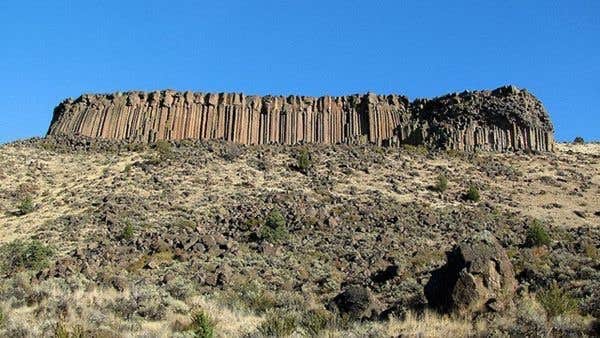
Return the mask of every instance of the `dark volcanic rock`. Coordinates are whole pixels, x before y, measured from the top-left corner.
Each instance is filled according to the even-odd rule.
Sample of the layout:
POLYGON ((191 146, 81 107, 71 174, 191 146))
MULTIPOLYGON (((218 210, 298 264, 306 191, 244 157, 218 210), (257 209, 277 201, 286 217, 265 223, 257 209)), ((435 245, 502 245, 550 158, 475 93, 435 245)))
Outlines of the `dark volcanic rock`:
POLYGON ((330 307, 335 308, 342 314, 346 314, 355 319, 370 318, 374 315, 376 315, 374 307, 374 302, 371 294, 369 290, 361 286, 354 285, 347 288, 347 289, 334 298, 330 307))
POLYGON ((493 312, 502 311, 512 306, 512 300, 517 284, 512 266, 505 251, 497 240, 490 232, 485 231, 463 241, 447 254, 447 264, 434 272, 425 288, 425 293, 430 305, 446 312, 453 311, 463 315, 492 311, 493 312))
POLYGON ((553 144, 552 134, 547 132, 553 129, 549 116, 541 102, 525 90, 520 90, 513 86, 499 87, 492 91, 466 91, 459 94, 455 93, 429 100, 416 100, 413 104, 415 113, 420 121, 425 121, 422 136, 424 143, 445 148, 465 150, 472 150, 478 148, 485 148, 491 150, 519 149, 538 150, 552 150, 553 144))

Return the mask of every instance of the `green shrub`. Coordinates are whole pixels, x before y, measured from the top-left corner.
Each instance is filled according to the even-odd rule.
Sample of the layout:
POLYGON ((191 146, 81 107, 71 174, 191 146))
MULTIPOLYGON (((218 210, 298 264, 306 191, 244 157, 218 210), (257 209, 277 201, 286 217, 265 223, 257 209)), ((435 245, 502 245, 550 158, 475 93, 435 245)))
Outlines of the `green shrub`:
POLYGON ((532 224, 528 228, 526 236, 526 245, 529 247, 537 247, 546 245, 546 246, 550 245, 551 239, 550 241, 550 236, 546 228, 542 225, 540 221, 534 220, 532 224))
POLYGON ((7 273, 13 273, 22 270, 40 270, 48 265, 49 258, 53 255, 53 251, 50 247, 43 244, 38 241, 26 241, 16 240, 12 242, 4 245, 0 249, 0 251, 2 270, 7 273))
POLYGON ((585 142, 583 138, 579 136, 575 137, 575 138, 573 142, 575 144, 584 144, 585 142))
POLYGON ((547 315, 551 318, 559 315, 572 313, 576 313, 578 308, 578 301, 571 296, 562 288, 555 283, 554 283, 547 289, 537 294, 537 299, 546 311, 547 315))
POLYGON ((286 221, 284 217, 281 212, 277 209, 273 209, 268 215, 264 225, 261 228, 260 233, 260 237, 264 240, 275 243, 279 242, 285 239, 288 235, 288 231, 286 225, 286 221))
POLYGON ((56 338, 82 338, 86 337, 86 335, 82 327, 78 325, 76 326, 71 330, 68 329, 67 325, 61 322, 60 322, 56 324, 54 336, 56 338))
POLYGON ((305 332, 308 336, 315 337, 319 335, 331 322, 334 316, 329 312, 325 310, 309 310, 304 313, 300 322, 300 325, 304 328, 305 332))
POLYGON ((169 159, 172 155, 173 154, 172 147, 171 143, 165 140, 158 140, 155 145, 155 149, 158 155, 159 159, 160 160, 164 160, 169 159))
POLYGON ((214 337, 214 333, 215 325, 214 321, 203 311, 197 311, 192 317, 192 321, 187 331, 193 333, 193 337, 202 338, 210 338, 214 337))
POLYGON ((440 174, 437 178, 436 185, 435 183, 434 190, 439 192, 442 193, 447 190, 448 185, 448 181, 446 177, 444 175, 440 174))
POLYGON ((121 232, 121 233, 120 237, 125 240, 128 241, 134 238, 134 229, 131 223, 129 222, 127 222, 123 228, 121 232))
POLYGON ((234 284, 231 289, 220 295, 223 303, 235 308, 241 308, 255 312, 259 314, 265 313, 268 310, 276 307, 277 303, 276 296, 257 280, 254 280, 249 282, 238 284, 234 284))
POLYGON ((30 213, 34 211, 35 207, 31 198, 32 197, 26 197, 19 203, 18 208, 18 214, 22 216, 30 213))
POLYGON ((468 200, 475 202, 478 202, 480 199, 480 195, 479 191, 476 187, 472 186, 471 186, 465 195, 465 199, 468 200))
POLYGON ((56 324, 54 335, 55 338, 69 338, 70 336, 69 332, 65 324, 60 322, 56 324))
POLYGON ((263 226, 260 231, 260 237, 264 240, 268 242, 274 243, 278 243, 281 242, 286 239, 289 233, 288 233, 287 229, 279 227, 277 228, 271 228, 267 226, 263 226))
POLYGON ((311 158, 309 153, 307 149, 302 149, 296 157, 296 166, 299 171, 307 174, 312 165, 311 158))
POLYGON ((258 331, 263 335, 269 337, 282 337, 291 335, 295 331, 297 324, 296 318, 292 314, 286 313, 273 313, 269 313, 265 321, 258 327, 258 331))
POLYGON ((276 209, 272 209, 268 215, 266 221, 266 225, 269 227, 274 228, 285 227, 286 225, 286 221, 280 210, 276 209))

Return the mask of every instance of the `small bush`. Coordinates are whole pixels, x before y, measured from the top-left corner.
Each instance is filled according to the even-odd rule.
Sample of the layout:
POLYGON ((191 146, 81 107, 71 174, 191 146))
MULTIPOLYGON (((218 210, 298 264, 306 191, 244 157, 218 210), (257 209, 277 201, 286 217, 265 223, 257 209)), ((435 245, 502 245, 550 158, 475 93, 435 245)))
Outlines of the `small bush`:
POLYGON ((288 313, 269 313, 265 321, 258 327, 258 331, 263 335, 269 337, 282 337, 291 335, 295 330, 297 325, 296 318, 292 315, 288 313))
POLYGON ((472 186, 471 186, 465 195, 465 199, 470 201, 477 202, 480 200, 480 195, 479 191, 476 187, 472 186))
POLYGON ((134 229, 131 223, 127 222, 123 228, 120 236, 123 240, 129 241, 129 240, 133 239, 134 235, 134 229))
POLYGON ((529 226, 527 231, 526 238, 526 245, 529 247, 533 247, 546 246, 550 245, 551 239, 550 241, 550 236, 546 228, 542 225, 540 221, 536 220, 529 226))
POLYGON ((32 197, 26 197, 19 203, 18 208, 18 214, 22 216, 30 213, 34 211, 35 207, 31 198, 32 197))
POLYGON ((575 144, 584 144, 585 142, 583 138, 579 136, 575 137, 575 138, 573 142, 575 144))
POLYGON ((402 149, 406 152, 411 155, 419 155, 424 156, 428 154, 429 154, 429 150, 426 146, 422 145, 421 145, 402 144, 402 149))
POLYGON ((241 308, 255 312, 259 314, 265 313, 268 310, 273 308, 277 305, 277 301, 273 293, 269 291, 266 287, 256 280, 250 282, 236 285, 231 289, 221 295, 222 301, 232 307, 241 308))
POLYGON ((148 255, 145 254, 135 260, 126 267, 126 270, 131 273, 137 272, 138 271, 142 269, 147 263, 149 259, 148 255))
POLYGON ((578 302, 563 289, 554 282, 548 289, 537 294, 537 299, 544 308, 548 316, 552 318, 563 314, 576 313, 578 308, 578 302))
POLYGON ((288 233, 286 226, 286 221, 284 217, 278 209, 273 209, 268 215, 264 225, 261 228, 260 233, 260 237, 264 240, 275 243, 283 240, 287 237, 288 233))
POLYGON ((303 314, 300 324, 304 329, 307 335, 313 337, 319 336, 320 333, 330 324, 333 319, 333 315, 329 312, 325 310, 309 310, 303 314))
POLYGON ((583 243, 583 251, 586 257, 593 259, 598 259, 598 258, 600 255, 598 250, 596 246, 592 243, 587 242, 589 243, 583 243))
POLYGON ((78 325, 76 326, 71 330, 69 330, 65 323, 60 322, 56 324, 54 337, 57 338, 82 338, 86 337, 86 335, 82 327, 78 325))
POLYGON ((260 155, 256 157, 258 158, 252 158, 248 160, 249 165, 258 170, 267 172, 270 171, 273 166, 273 164, 271 160, 267 157, 263 155, 260 155))
POLYGON ((266 224, 269 227, 274 228, 285 227, 286 225, 286 221, 280 210, 276 209, 272 209, 274 210, 271 210, 267 217, 266 224))
POLYGON ((133 152, 138 152, 143 151, 147 149, 147 145, 145 143, 137 142, 131 142, 126 145, 127 150, 133 152))
POLYGON ((54 335, 55 338, 69 338, 70 334, 67 328, 63 323, 60 322, 56 324, 54 335))
POLYGON ((288 234, 288 233, 287 229, 279 227, 280 228, 272 228, 265 226, 263 228, 262 226, 260 233, 260 237, 264 240, 268 242, 274 243, 278 243, 281 242, 287 238, 288 234))
POLYGON ((35 196, 39 189, 38 185, 34 183, 21 183, 17 188, 15 192, 15 197, 16 197, 21 200, 26 198, 28 197, 35 196))
POLYGON ((204 338, 210 338, 214 337, 214 333, 215 325, 214 321, 203 311, 197 311, 192 317, 192 321, 190 325, 186 331, 193 333, 193 337, 204 338))
POLYGON ((172 147, 171 143, 167 141, 163 140, 158 140, 155 145, 155 149, 158 155, 159 159, 160 160, 164 160, 169 159, 172 155, 173 154, 172 147))
POLYGON ((136 314, 144 318, 155 321, 164 319, 166 315, 166 303, 168 296, 165 290, 159 288, 153 285, 146 285, 137 288, 139 289, 134 290, 131 296, 136 305, 136 314))
POLYGON ((446 177, 443 175, 439 175, 437 178, 436 184, 434 186, 434 190, 439 192, 442 193, 447 190, 448 185, 448 181, 446 177))
POLYGON ((197 227, 197 223, 193 220, 187 219, 182 217, 175 220, 174 219, 173 225, 180 228, 193 230, 194 229, 197 227))
POLYGON ((53 251, 50 247, 43 244, 38 241, 26 241, 16 240, 12 242, 4 245, 0 249, 2 271, 9 273, 13 273, 22 270, 40 270, 48 265, 49 258, 53 255, 53 251))
POLYGON ((228 144, 222 149, 221 153, 221 157, 225 160, 230 162, 235 160, 240 157, 243 153, 243 148, 240 146, 236 144, 228 144))
POLYGON ((171 280, 167 283, 166 288, 170 295, 176 299, 180 300, 184 300, 190 297, 194 292, 194 287, 192 281, 188 280, 178 276, 171 280))
POLYGON ((307 174, 310 169, 312 165, 311 158, 309 153, 307 149, 302 149, 296 157, 296 168, 301 172, 307 174))

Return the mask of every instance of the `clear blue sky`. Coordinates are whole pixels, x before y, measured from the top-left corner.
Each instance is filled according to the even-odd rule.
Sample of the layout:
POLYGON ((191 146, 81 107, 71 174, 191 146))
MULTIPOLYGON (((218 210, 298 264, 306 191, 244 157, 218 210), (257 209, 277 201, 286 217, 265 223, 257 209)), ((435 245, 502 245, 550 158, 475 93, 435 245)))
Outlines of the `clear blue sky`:
POLYGON ((0 142, 45 134, 54 106, 66 97, 78 97, 81 93, 163 89, 207 91, 240 91, 251 94, 269 94, 338 95, 371 91, 384 94, 401 93, 411 98, 434 96, 465 89, 491 89, 507 83, 527 88, 541 99, 553 118, 558 139, 571 140, 577 135, 600 141, 600 1, 505 0, 501 1, 358 1, 354 0, 316 1, 152 1, 46 1, 2 0, 0 7, 0 142))

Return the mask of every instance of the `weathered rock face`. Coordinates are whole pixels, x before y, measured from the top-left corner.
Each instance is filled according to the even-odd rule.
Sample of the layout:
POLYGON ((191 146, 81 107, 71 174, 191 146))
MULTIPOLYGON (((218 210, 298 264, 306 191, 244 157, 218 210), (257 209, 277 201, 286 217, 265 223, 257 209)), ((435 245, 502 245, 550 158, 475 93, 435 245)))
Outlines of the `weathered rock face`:
POLYGON ((431 305, 443 311, 453 311, 463 315, 468 315, 486 312, 496 312, 505 310, 511 306, 517 284, 512 265, 505 251, 497 240, 490 232, 485 231, 459 243, 448 255, 447 264, 434 272, 425 289, 425 293, 431 305))
POLYGON ((431 100, 416 100, 411 103, 405 96, 368 94, 336 97, 274 96, 247 96, 243 94, 209 94, 186 92, 164 91, 147 93, 133 92, 102 95, 84 95, 74 100, 68 99, 56 107, 48 135, 80 135, 95 138, 149 142, 160 140, 209 139, 224 140, 242 144, 353 143, 372 143, 380 145, 420 144, 449 149, 526 150, 551 151, 553 146, 553 129, 547 113, 539 101, 530 94, 512 87, 503 87, 492 91, 480 91, 449 95, 431 100))

